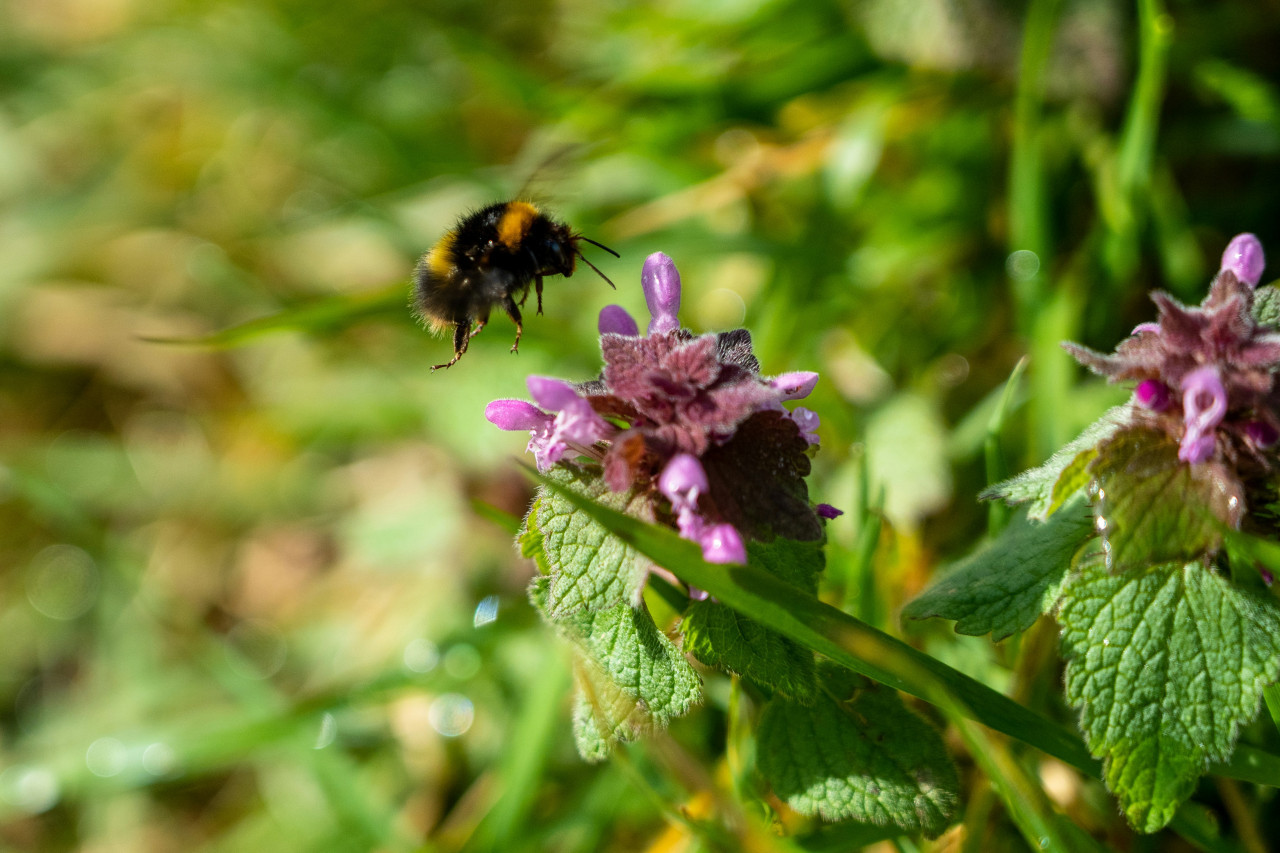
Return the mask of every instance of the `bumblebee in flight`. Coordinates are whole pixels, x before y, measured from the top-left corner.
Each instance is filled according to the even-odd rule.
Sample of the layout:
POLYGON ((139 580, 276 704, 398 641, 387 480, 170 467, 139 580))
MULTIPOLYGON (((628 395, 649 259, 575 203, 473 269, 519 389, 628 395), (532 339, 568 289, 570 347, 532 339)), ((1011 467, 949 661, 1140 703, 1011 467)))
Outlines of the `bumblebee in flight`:
POLYGON ((618 256, 612 249, 574 232, 565 224, 555 221, 531 203, 517 200, 492 204, 465 216, 420 259, 415 270, 414 302, 418 315, 433 331, 442 332, 452 327, 454 352, 451 361, 433 366, 432 370, 451 367, 466 352, 470 339, 484 328, 494 307, 501 307, 516 324, 516 336, 511 351, 516 353, 522 332, 521 308, 533 283, 537 298, 537 314, 542 314, 543 276, 557 275, 572 276, 578 257, 613 287, 613 283, 581 253, 578 242, 585 241, 618 256))

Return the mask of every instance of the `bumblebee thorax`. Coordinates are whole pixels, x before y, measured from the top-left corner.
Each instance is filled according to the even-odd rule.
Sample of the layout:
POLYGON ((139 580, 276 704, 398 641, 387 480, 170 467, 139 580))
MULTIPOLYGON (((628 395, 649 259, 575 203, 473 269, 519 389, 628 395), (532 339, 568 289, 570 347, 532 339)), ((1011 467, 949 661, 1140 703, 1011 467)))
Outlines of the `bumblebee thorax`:
POLYGON ((540 219, 546 219, 534 205, 523 201, 513 201, 506 205, 496 225, 497 239, 507 250, 513 253, 518 250, 533 226, 540 219))

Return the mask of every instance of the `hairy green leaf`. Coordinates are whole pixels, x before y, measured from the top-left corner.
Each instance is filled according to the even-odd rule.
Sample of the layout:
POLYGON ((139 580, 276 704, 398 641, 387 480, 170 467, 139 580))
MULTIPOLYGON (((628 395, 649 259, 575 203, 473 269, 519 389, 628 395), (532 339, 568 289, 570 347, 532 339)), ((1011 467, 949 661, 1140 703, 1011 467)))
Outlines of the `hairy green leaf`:
POLYGON ((938 617, 954 620, 957 633, 976 635, 991 633, 993 640, 998 641, 1030 627, 1041 614, 1049 611, 1057 600, 1061 583, 1078 551, 1093 532, 1088 507, 1078 500, 1067 510, 1056 513, 1044 523, 1023 519, 1012 524, 988 547, 963 560, 910 603, 902 612, 905 617, 916 619, 938 617))
POLYGON ((824 541, 801 541, 779 538, 768 543, 748 542, 748 565, 767 572, 795 587, 813 595, 817 594, 819 576, 825 567, 824 541))
POLYGON ((802 701, 811 701, 814 689, 814 654, 806 648, 723 605, 709 599, 696 602, 689 608, 681 627, 684 636, 683 647, 705 665, 727 669, 764 686, 802 701))
MULTIPOLYGON (((599 611, 637 602, 651 563, 608 531, 588 514, 580 511, 561 494, 542 488, 530 512, 520 541, 523 554, 534 559, 542 573, 550 579, 546 612, 558 620, 581 610, 599 611)), ((565 466, 557 466, 546 476, 588 498, 623 512, 649 520, 648 502, 635 493, 616 493, 609 491, 600 478, 565 466)))
POLYGON ((1100 560, 1094 560, 1064 586, 1061 611, 1067 699, 1081 711, 1081 725, 1092 753, 1104 760, 1104 778, 1134 828, 1151 833, 1167 824, 1210 762, 1227 760, 1232 751, 1239 726, 1256 715, 1263 689, 1280 675, 1280 605, 1238 588, 1198 562, 1163 565, 1124 574, 1110 574, 1100 560))
MULTIPOLYGON (((814 654, 794 641, 766 628, 753 619, 712 600, 702 600, 691 605, 683 621, 684 649, 706 665, 723 668, 749 679, 760 685, 804 701, 811 700, 814 689, 814 654)), ((810 594, 816 594, 819 576, 825 564, 823 543, 777 538, 768 543, 748 542, 748 564, 765 571, 810 594)))
POLYGON ((1117 433, 1099 447, 1099 455, 1091 467, 1098 489, 1095 507, 1098 529, 1103 538, 1103 549, 1109 569, 1118 572, 1169 562, 1197 559, 1218 549, 1222 542, 1222 527, 1237 527, 1244 509, 1243 488, 1226 466, 1213 462, 1191 465, 1178 460, 1178 444, 1161 430, 1135 426, 1117 433))
POLYGON ((845 674, 840 680, 825 683, 836 690, 836 696, 822 689, 810 705, 775 697, 766 707, 759 726, 759 767, 777 794, 798 812, 834 821, 852 819, 879 825, 890 824, 936 836, 945 828, 958 803, 958 776, 936 728, 906 708, 895 691, 861 677, 845 674), (853 690, 839 690, 851 682, 853 690))
POLYGON ((576 646, 580 653, 577 669, 578 698, 574 714, 574 725, 580 752, 586 760, 600 760, 616 742, 636 739, 686 713, 701 697, 701 681, 680 650, 657 627, 646 608, 623 603, 608 610, 596 611, 581 610, 556 618, 549 609, 551 579, 538 576, 530 587, 530 598, 536 608, 576 646))
POLYGON ((1014 477, 988 487, 978 496, 984 500, 1002 499, 1011 504, 1029 503, 1027 514, 1030 519, 1044 520, 1084 487, 1088 481, 1077 476, 1076 460, 1113 434, 1131 420, 1131 404, 1125 404, 1111 409, 1074 439, 1055 453, 1041 466, 1025 471, 1014 477))
POLYGON ((1280 326, 1280 290, 1273 283, 1257 287, 1254 292, 1253 304, 1251 313, 1257 324, 1265 326, 1280 326))
MULTIPOLYGON (((670 528, 647 524, 591 502, 553 481, 539 480, 553 490, 558 490, 613 532, 688 583, 702 589, 721 602, 821 654, 839 666, 935 703, 940 690, 960 702, 966 716, 1056 757, 1089 774, 1100 773, 1101 767, 1075 733, 1070 733, 1056 723, 902 642, 754 567, 706 564, 697 544, 681 538, 670 528)), ((1230 760, 1211 767, 1212 771, 1236 780, 1280 787, 1280 756, 1240 743, 1230 760)))

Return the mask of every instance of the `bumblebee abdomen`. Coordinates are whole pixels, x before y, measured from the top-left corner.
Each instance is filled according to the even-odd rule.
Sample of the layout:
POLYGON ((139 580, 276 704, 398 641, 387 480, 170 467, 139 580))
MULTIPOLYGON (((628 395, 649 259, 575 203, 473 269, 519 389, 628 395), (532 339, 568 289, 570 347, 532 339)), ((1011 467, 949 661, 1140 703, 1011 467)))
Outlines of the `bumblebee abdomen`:
POLYGON ((414 272, 414 303, 420 317, 433 331, 440 332, 452 325, 466 322, 471 318, 468 273, 459 266, 457 235, 456 229, 447 234, 431 249, 420 258, 414 272))

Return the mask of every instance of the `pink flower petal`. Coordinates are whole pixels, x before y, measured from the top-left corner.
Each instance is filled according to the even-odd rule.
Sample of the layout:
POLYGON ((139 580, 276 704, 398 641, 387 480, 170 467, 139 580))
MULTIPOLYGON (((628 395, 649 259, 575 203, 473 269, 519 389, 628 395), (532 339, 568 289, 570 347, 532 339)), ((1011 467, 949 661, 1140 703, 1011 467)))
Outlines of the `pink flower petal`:
POLYGON ((526 401, 514 399, 498 399, 488 404, 484 412, 486 419, 503 430, 515 431, 536 429, 551 423, 552 417, 526 401))

